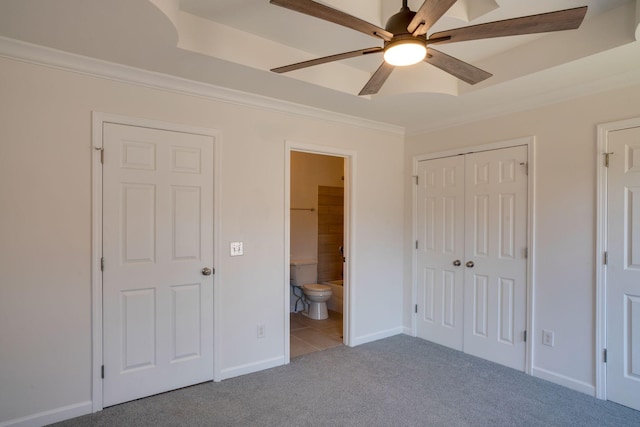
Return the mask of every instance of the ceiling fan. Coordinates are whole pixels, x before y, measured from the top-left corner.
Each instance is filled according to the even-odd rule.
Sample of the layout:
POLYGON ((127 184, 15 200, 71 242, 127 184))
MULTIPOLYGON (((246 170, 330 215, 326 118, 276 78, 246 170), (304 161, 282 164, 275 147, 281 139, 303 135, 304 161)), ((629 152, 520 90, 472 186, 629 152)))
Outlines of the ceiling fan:
POLYGON ((492 74, 435 49, 431 45, 498 37, 539 33, 575 29, 580 26, 587 11, 587 6, 463 27, 439 32, 427 36, 427 32, 451 7, 458 0, 425 0, 417 12, 411 11, 407 5, 407 0, 403 0, 401 10, 389 18, 384 29, 353 16, 312 0, 270 0, 270 3, 298 12, 341 25, 383 40, 384 47, 373 47, 332 55, 272 69, 273 72, 282 73, 344 59, 377 53, 384 53, 384 61, 358 95, 369 95, 377 93, 396 66, 405 66, 424 61, 472 85, 489 78, 492 74))

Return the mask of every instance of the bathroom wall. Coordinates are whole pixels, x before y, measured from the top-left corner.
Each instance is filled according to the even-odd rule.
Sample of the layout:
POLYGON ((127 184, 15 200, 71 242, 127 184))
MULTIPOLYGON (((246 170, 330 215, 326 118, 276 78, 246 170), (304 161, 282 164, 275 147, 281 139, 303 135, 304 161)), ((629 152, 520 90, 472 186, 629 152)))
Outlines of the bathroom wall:
POLYGON ((344 244, 344 187, 318 186, 318 282, 321 283, 332 280, 343 279, 343 257, 340 251, 341 246, 344 244))
POLYGON ((329 156, 300 152, 291 152, 291 232, 290 250, 292 259, 318 259, 318 186, 344 187, 343 177, 344 173, 344 159, 340 157, 329 156), (299 208, 313 208, 314 212, 307 210, 295 210, 299 208))

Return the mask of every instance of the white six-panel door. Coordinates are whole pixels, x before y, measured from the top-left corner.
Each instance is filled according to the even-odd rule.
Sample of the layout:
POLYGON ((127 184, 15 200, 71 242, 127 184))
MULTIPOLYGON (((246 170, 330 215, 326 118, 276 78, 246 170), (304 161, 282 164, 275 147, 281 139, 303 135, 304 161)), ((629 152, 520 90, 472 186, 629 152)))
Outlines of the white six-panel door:
POLYGON ((465 318, 464 352, 523 371, 525 366, 526 284, 526 261, 525 254, 527 231, 527 147, 520 146, 505 149, 475 153, 465 156, 466 166, 465 280, 464 306, 465 318))
POLYGON ((418 248, 417 277, 417 336, 521 370, 525 368, 526 280, 527 189, 527 147, 522 146, 418 162, 417 219, 418 248))
POLYGON ((103 407, 213 379, 213 275, 203 275, 203 268, 213 268, 213 142, 212 137, 123 125, 105 123, 103 127, 104 160, 103 171, 103 341, 104 378, 103 389, 103 407))
POLYGON ((463 348, 463 291, 464 269, 461 265, 464 258, 464 206, 465 200, 464 155, 418 162, 417 223, 418 244, 417 295, 418 311, 417 336, 459 350, 463 348))
POLYGON ((608 257, 606 287, 607 361, 606 375, 607 399, 640 410, 640 127, 610 132, 607 150, 612 153, 607 171, 607 220, 608 240, 607 245, 608 257))

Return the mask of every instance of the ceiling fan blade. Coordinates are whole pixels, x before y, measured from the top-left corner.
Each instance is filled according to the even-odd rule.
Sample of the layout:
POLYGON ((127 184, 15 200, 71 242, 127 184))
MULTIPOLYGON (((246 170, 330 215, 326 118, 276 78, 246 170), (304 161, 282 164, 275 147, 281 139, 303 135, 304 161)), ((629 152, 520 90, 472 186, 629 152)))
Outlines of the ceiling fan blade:
POLYGON ((380 47, 374 47, 338 54, 301 62, 289 65, 271 69, 272 72, 283 73, 316 65, 364 55, 374 53, 382 52, 384 49, 380 47))
POLYGON ((435 22, 436 22, 450 9, 457 0, 425 0, 424 2, 406 29, 414 36, 425 35, 435 22))
POLYGON ((465 62, 436 50, 429 47, 427 55, 424 61, 464 81, 469 84, 473 85, 487 79, 493 75, 485 71, 465 62))
POLYGON ((369 35, 374 37, 381 38, 387 41, 391 40, 393 34, 375 25, 348 14, 316 2, 311 0, 270 0, 270 3, 298 12, 341 25, 369 35))
POLYGON ((578 28, 581 24, 587 11, 587 6, 576 8, 498 21, 439 32, 431 35, 431 38, 450 37, 450 38, 437 43, 447 43, 498 37, 539 33, 574 29, 578 28))
POLYGON ((384 61, 377 70, 372 76, 360 92, 359 95, 369 95, 376 94, 380 89, 387 79, 395 67, 391 65, 384 61))

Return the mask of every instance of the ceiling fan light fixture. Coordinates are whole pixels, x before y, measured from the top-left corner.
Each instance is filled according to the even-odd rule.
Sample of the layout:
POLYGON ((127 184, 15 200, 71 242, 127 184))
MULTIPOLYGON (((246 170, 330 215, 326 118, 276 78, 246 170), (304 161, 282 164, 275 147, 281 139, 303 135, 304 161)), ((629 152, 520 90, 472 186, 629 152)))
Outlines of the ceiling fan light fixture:
POLYGON ((384 59, 388 64, 396 66, 408 66, 423 61, 426 56, 427 51, 425 42, 415 38, 408 39, 404 39, 389 42, 385 47, 384 54, 384 59))

